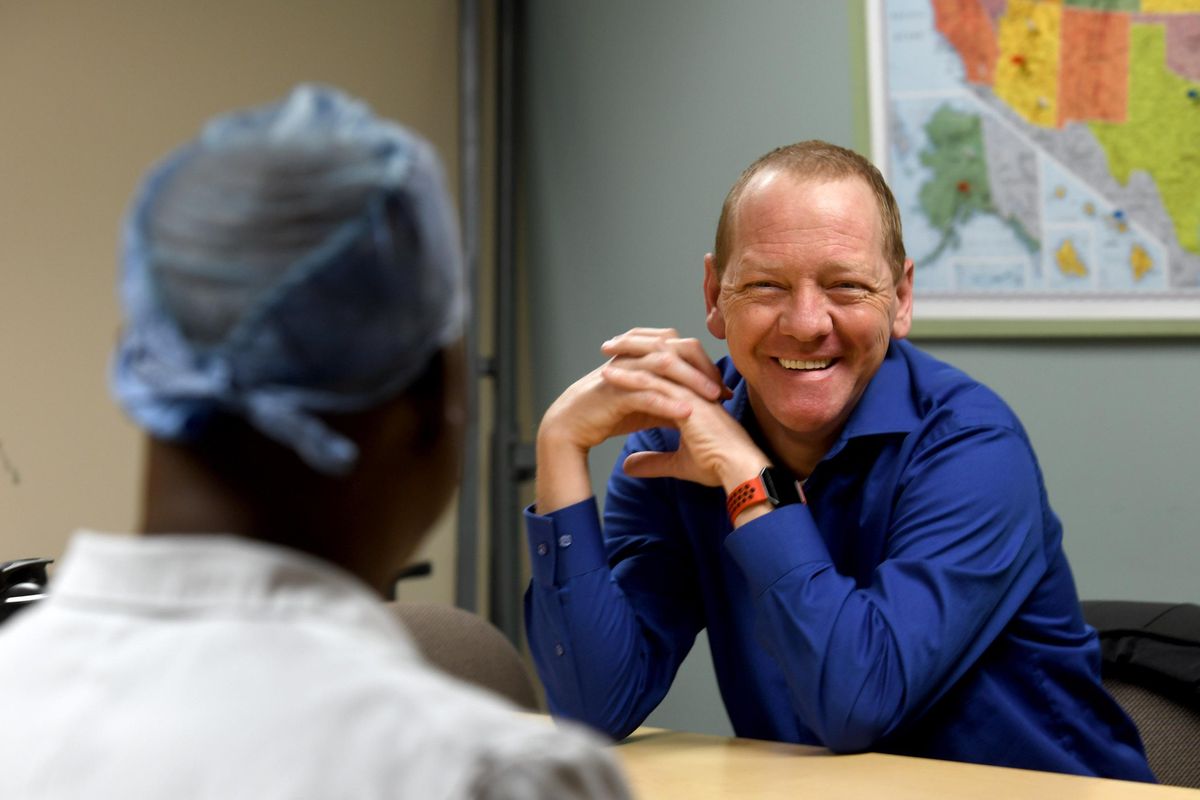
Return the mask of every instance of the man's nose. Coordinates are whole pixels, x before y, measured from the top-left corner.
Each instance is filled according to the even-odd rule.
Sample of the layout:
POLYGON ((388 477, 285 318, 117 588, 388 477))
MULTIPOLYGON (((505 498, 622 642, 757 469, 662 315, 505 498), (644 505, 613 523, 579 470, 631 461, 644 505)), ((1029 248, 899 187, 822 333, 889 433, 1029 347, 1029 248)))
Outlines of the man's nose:
POLYGON ((816 288, 802 287, 793 292, 785 309, 779 320, 780 332, 801 341, 813 341, 829 335, 833 328, 830 302, 823 292, 816 288))

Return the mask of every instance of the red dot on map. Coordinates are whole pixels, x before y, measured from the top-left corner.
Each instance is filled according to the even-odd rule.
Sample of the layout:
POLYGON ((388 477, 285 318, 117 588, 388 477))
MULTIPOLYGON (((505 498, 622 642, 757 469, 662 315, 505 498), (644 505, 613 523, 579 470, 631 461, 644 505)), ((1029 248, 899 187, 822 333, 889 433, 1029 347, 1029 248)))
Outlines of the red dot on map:
POLYGON ((970 183, 966 181, 959 181, 957 184, 957 190, 961 193, 968 193, 970 190, 970 183))
POLYGON ((1019 67, 1024 66, 1026 62, 1026 60, 1024 56, 1020 54, 1014 54, 1010 59, 1013 64, 1019 67))

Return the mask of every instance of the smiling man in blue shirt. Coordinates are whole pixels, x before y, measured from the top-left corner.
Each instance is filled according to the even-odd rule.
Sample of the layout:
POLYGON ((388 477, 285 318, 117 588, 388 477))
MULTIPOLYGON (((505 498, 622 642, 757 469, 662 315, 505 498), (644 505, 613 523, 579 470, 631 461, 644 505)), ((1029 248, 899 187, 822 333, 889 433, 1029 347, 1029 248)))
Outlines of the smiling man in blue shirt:
POLYGON ((699 630, 707 629, 721 693, 738 736, 822 744, 840 752, 873 750, 1115 778, 1153 780, 1135 727, 1100 685, 1097 636, 1083 621, 1061 537, 1030 442, 1016 417, 992 391, 906 342, 912 319, 913 265, 905 257, 896 203, 878 171, 858 154, 823 142, 805 142, 774 150, 747 168, 726 199, 703 280, 708 330, 728 344, 729 354, 714 365, 697 342, 668 329, 635 328, 601 346, 609 361, 568 388, 545 414, 538 433, 537 502, 526 515, 534 570, 526 610, 530 642, 553 711, 622 737, 638 726, 663 698, 699 630), (608 486, 603 525, 591 493, 586 454, 601 441, 631 433, 608 486))

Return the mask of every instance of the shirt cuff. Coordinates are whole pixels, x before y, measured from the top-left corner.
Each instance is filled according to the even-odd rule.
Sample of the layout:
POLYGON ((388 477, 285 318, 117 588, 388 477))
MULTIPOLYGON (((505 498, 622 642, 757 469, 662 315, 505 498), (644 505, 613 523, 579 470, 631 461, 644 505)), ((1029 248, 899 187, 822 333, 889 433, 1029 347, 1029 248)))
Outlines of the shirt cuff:
POLYGON ((754 597, 758 597, 783 576, 802 565, 815 562, 832 563, 832 558, 806 505, 792 504, 775 509, 733 531, 725 540, 725 547, 740 567, 754 597))
POLYGON ((536 514, 533 504, 525 509, 524 514, 527 529, 531 568, 534 582, 545 587, 560 586, 572 578, 606 566, 607 562, 595 497, 555 511, 548 515, 536 514))

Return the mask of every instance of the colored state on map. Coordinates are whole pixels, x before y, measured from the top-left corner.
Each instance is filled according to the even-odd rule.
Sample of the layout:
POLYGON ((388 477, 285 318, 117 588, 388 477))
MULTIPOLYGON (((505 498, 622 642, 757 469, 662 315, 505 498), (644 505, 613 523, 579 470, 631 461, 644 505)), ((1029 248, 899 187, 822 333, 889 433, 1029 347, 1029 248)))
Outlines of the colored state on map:
POLYGON ((932 0, 938 30, 954 47, 960 55, 969 82, 991 86, 993 82, 993 75, 998 56, 998 47, 987 11, 981 4, 973 2, 964 3, 959 0, 932 0))
POLYGON ((1141 0, 1139 10, 1144 13, 1200 13, 1200 0, 1141 0))
POLYGON ((930 146, 920 153, 920 163, 930 171, 931 177, 921 185, 918 195, 921 211, 941 237, 934 249, 916 263, 934 262, 946 248, 957 243, 957 229, 975 215, 984 214, 997 216, 1011 229, 1030 251, 1036 250, 1038 245, 1014 214, 1003 214, 994 206, 983 137, 983 126, 979 115, 963 113, 943 104, 929 119, 924 130, 930 146))
POLYGON ((1088 270, 1076 250, 1070 239, 1066 239, 1055 253, 1055 261, 1060 271, 1065 275, 1076 277, 1084 277, 1088 276, 1088 270))
POLYGON ((1127 112, 1127 78, 1129 67, 1129 15, 1064 8, 1062 16, 1061 34, 1062 38, 1057 128, 1071 121, 1102 120, 1112 122, 1124 122, 1127 112))
POLYGON ((995 72, 994 90, 996 95, 1030 123, 1045 127, 1054 127, 1058 124, 1059 65, 1063 9, 1060 5, 1029 0, 1011 0, 998 22, 999 59, 995 72))
POLYGON ((1143 0, 1065 0, 1065 6, 1098 11, 1112 11, 1135 12, 1139 11, 1143 0))
POLYGON ((1196 8, 1196 14, 1185 15, 1165 16, 1161 18, 1166 28, 1167 52, 1167 66, 1182 77, 1195 81, 1200 81, 1200 8, 1196 8))
POLYGON ((1144 248, 1136 244, 1131 248, 1130 259, 1130 267, 1135 281, 1141 281, 1145 276, 1153 267, 1153 260, 1144 248))
POLYGON ((924 129, 931 146, 920 153, 920 162, 931 171, 932 177, 922 185, 919 194, 921 208, 932 226, 942 235, 934 251, 917 262, 921 263, 934 261, 946 247, 954 243, 956 227, 978 213, 992 211, 991 198, 979 116, 960 113, 944 105, 934 113, 924 129))

